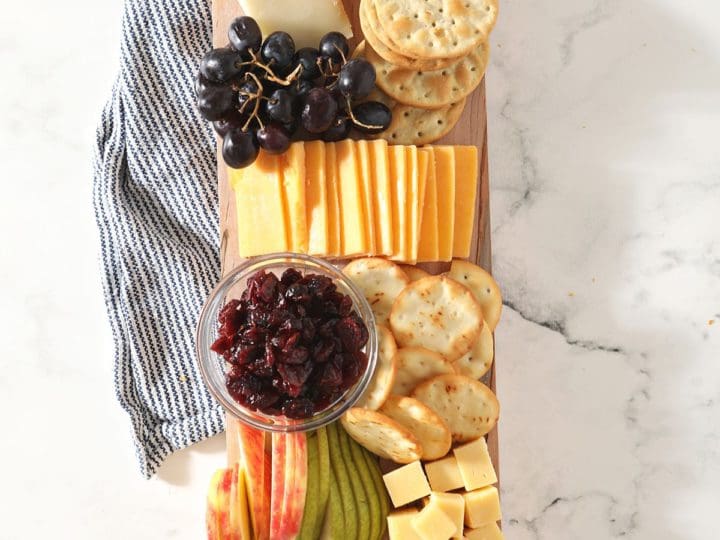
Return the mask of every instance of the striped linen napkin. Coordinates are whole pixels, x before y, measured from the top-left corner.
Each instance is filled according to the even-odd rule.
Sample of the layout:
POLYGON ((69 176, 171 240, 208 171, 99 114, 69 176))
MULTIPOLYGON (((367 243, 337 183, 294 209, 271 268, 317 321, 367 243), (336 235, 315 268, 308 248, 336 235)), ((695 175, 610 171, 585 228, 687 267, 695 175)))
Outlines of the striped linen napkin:
POLYGON ((220 274, 215 148, 215 140, 210 128, 195 111, 194 75, 202 55, 211 47, 211 16, 209 0, 126 0, 123 19, 120 71, 98 127, 94 175, 94 205, 100 235, 104 293, 115 344, 114 371, 116 396, 129 416, 141 472, 149 478, 169 453, 222 431, 225 415, 203 385, 195 357, 195 327, 201 307, 220 274))

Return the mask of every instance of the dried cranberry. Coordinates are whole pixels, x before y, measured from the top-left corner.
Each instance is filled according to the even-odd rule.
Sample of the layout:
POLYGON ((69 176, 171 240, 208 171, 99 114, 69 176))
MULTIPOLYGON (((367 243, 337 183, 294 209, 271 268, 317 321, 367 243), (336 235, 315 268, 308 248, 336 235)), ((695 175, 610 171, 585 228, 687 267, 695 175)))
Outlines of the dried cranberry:
POLYGON ((281 281, 284 285, 288 286, 293 284, 302 279, 302 274, 297 270, 293 268, 287 268, 283 273, 281 277, 281 281))
POLYGON ((359 350, 367 343, 368 337, 367 329, 363 322, 353 316, 349 316, 341 319, 336 326, 336 331, 340 338, 345 350, 359 350))
POLYGON ((312 351, 312 360, 317 363, 322 363, 326 362, 335 351, 335 347, 334 342, 330 340, 325 340, 327 341, 322 341, 315 344, 312 351))
POLYGON ((309 354, 308 350, 304 347, 300 346, 289 350, 282 355, 282 362, 289 364, 301 364, 305 362, 308 358, 309 354))
POLYGON ((343 380, 343 375, 341 370, 331 363, 324 364, 317 380, 318 385, 324 389, 331 389, 340 385, 343 380))
POLYGON ((301 283, 295 283, 290 285, 284 295, 286 299, 296 302, 306 302, 310 300, 310 295, 309 288, 305 285, 301 283))
POLYGON ((215 352, 222 355, 232 347, 234 342, 234 336, 225 334, 219 336, 213 343, 210 348, 215 352))
POLYGON ((310 400, 301 398, 287 401, 283 408, 283 412, 288 418, 297 419, 307 418, 313 414, 315 409, 313 404, 310 400))
POLYGON ((258 291, 257 295, 259 300, 269 305, 274 299, 277 290, 278 280, 274 273, 268 273, 263 280, 258 291))

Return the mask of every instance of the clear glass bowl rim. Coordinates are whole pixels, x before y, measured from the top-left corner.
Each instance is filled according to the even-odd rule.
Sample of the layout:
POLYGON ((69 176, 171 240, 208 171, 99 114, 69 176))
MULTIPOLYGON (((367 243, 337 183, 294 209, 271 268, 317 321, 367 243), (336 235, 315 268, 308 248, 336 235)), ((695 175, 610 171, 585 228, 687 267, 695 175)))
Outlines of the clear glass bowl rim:
POLYGON ((253 427, 272 432, 292 432, 311 431, 335 421, 357 402, 369 385, 377 363, 378 346, 374 315, 365 297, 349 278, 329 262, 304 254, 281 252, 246 259, 226 275, 211 292, 200 313, 196 334, 196 353, 202 377, 212 396, 231 414, 241 421, 253 427), (331 406, 308 419, 279 421, 277 417, 246 409, 230 396, 225 386, 224 376, 220 376, 216 367, 225 361, 209 348, 217 334, 217 315, 226 301, 226 295, 235 284, 261 269, 270 270, 280 266, 295 267, 304 272, 313 272, 326 275, 338 283, 343 292, 351 297, 354 307, 367 326, 369 337, 365 350, 368 358, 367 367, 356 384, 331 406))

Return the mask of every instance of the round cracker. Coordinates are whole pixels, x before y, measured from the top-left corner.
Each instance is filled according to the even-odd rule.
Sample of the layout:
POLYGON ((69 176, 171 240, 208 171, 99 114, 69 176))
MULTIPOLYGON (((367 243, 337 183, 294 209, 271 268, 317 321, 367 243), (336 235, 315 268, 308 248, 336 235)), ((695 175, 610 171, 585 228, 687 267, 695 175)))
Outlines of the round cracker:
POLYGON ((451 267, 447 275, 465 286, 471 291, 481 306, 485 322, 489 325, 491 331, 494 331, 500 319, 502 308, 502 296, 499 286, 490 273, 475 264, 462 260, 453 260, 451 267))
POLYGON ((482 41, 487 40, 496 20, 498 8, 497 0, 456 0, 449 2, 445 0, 374 0, 374 5, 381 29, 388 41, 397 46, 404 55, 422 58, 437 58, 456 57, 468 53, 482 41))
POLYGON ((394 420, 379 412, 361 408, 355 407, 348 410, 341 420, 343 426, 349 435, 357 442, 376 455, 393 461, 397 463, 409 463, 420 459, 422 455, 422 446, 415 436, 407 429, 394 420))
POLYGON ((369 46, 364 49, 365 58, 376 68, 376 85, 392 98, 403 104, 424 108, 436 108, 456 102, 470 94, 480 83, 487 67, 489 56, 488 43, 484 42, 466 56, 447 66, 436 70, 424 70, 410 69, 394 65, 383 58, 369 46))
POLYGON ((416 281, 425 277, 429 277, 431 274, 420 268, 416 266, 412 265, 400 265, 400 267, 405 273, 408 277, 411 282, 416 281))
POLYGON ((481 308, 470 291, 459 283, 445 276, 431 276, 419 280, 408 285, 395 300, 390 317, 390 325, 397 342, 403 347, 416 346, 424 347, 439 353, 449 360, 454 361, 468 352, 479 336, 483 323, 481 308))
POLYGON ((416 398, 432 409, 443 419, 450 429, 453 441, 460 442, 474 440, 488 433, 496 425, 499 415, 499 403, 494 393, 484 384, 474 379, 461 375, 441 375, 423 382, 414 390, 412 397, 416 398))
POLYGON ((379 411, 406 427, 417 438, 422 447, 422 460, 434 460, 444 457, 450 450, 452 442, 452 436, 449 428, 442 418, 425 404, 415 398, 399 396, 390 396, 383 406, 379 411))
POLYGON ((452 374, 457 372, 453 364, 440 354, 422 347, 408 347, 398 349, 395 360, 397 372, 395 378, 392 393, 403 396, 409 396, 416 386, 428 379, 443 374, 452 374))
POLYGON ((345 266, 343 271, 363 293, 368 301, 375 316, 377 324, 388 324, 389 316, 394 300, 409 282, 407 275, 395 264, 385 259, 377 258, 360 258, 352 261, 345 266))
POLYGON ((424 109, 401 104, 389 97, 377 88, 367 100, 379 101, 387 106, 392 111, 392 121, 386 130, 378 134, 369 136, 373 138, 382 138, 393 144, 416 145, 430 144, 446 135, 455 127, 461 116, 466 102, 466 97, 456 103, 436 109, 424 109))
MULTIPOLYGON (((453 364, 458 373, 475 379, 479 379, 485 375, 490 369, 492 365, 494 354, 494 341, 493 336, 488 324, 485 324, 477 340, 470 351, 462 357, 456 360, 453 364)), ((396 386, 397 384, 397 375, 396 377, 396 386)))
POLYGON ((390 330, 386 327, 382 325, 376 325, 378 341, 378 353, 377 362, 373 376, 365 392, 355 405, 357 407, 363 407, 374 410, 378 410, 386 400, 393 388, 397 370, 396 359, 397 347, 393 336, 390 330))
POLYGON ((455 62, 458 58, 433 59, 429 60, 415 58, 404 55, 394 50, 383 42, 376 32, 378 25, 371 24, 372 16, 367 8, 369 2, 362 2, 360 6, 359 13, 360 23, 367 45, 383 58, 394 65, 417 70, 430 70, 441 69, 455 62))

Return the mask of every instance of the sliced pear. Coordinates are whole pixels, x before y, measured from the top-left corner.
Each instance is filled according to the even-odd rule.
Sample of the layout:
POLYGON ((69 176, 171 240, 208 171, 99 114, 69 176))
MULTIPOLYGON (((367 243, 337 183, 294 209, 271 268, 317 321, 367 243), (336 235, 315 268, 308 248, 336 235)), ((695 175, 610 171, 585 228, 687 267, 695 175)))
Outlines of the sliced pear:
POLYGON ((352 539, 358 539, 358 519, 356 505, 349 475, 344 463, 339 436, 339 427, 335 422, 327 426, 331 464, 337 483, 340 498, 342 505, 342 512, 344 520, 344 528, 345 538, 352 539))
POLYGON ((300 532, 298 536, 298 540, 315 540, 314 532, 316 527, 316 522, 321 521, 324 516, 324 510, 321 516, 319 510, 319 498, 320 478, 318 446, 316 433, 311 433, 307 435, 307 484, 306 499, 300 532))
POLYGON ((375 540, 380 538, 381 528, 381 515, 380 498, 375 484, 372 478, 372 473, 367 463, 363 454, 363 448, 345 433, 345 437, 350 447, 353 462, 358 472, 364 488, 368 503, 369 523, 369 540, 375 540))
POLYGON ((343 509, 338 482, 333 472, 332 467, 329 470, 329 497, 324 520, 319 538, 322 540, 340 540, 345 538, 344 520, 343 509))
POLYGON ((379 498, 380 508, 380 534, 378 538, 384 538, 387 525, 387 519, 390 509, 390 503, 388 495, 382 479, 382 474, 377 457, 373 454, 364 448, 361 449, 371 474, 371 478, 375 486, 379 498))
POLYGON ((318 501, 318 518, 316 521, 312 536, 313 540, 319 537, 323 523, 324 517, 327 513, 329 492, 330 494, 331 470, 327 431, 325 427, 321 427, 316 432, 316 439, 318 451, 318 464, 319 478, 318 501))
POLYGON ((366 494, 362 479, 352 457, 352 453, 349 442, 349 437, 342 426, 338 425, 337 428, 340 445, 344 463, 348 474, 355 503, 355 510, 357 515, 358 527, 357 540, 369 540, 371 515, 369 509, 368 495, 366 494))

